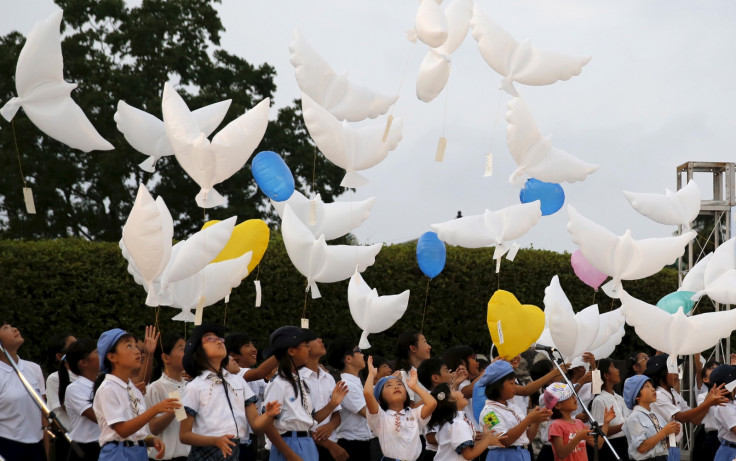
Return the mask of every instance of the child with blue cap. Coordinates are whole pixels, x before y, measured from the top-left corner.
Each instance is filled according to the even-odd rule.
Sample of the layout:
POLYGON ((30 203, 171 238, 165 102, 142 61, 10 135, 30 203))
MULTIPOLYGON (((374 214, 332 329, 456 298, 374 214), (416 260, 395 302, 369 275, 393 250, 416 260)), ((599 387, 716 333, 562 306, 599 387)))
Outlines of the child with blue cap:
POLYGON ((722 385, 729 393, 728 397, 730 401, 726 405, 712 407, 720 441, 720 446, 717 451, 714 459, 718 461, 730 461, 736 458, 736 403, 734 403, 734 388, 736 388, 736 366, 727 365, 723 364, 716 367, 711 373, 709 379, 713 386, 717 386, 722 385))
POLYGON ((181 406, 177 399, 165 399, 147 410, 143 395, 133 383, 131 378, 141 367, 141 353, 137 346, 135 337, 121 329, 117 328, 105 332, 100 336, 97 345, 101 373, 95 382, 93 408, 100 430, 99 443, 101 447, 99 460, 147 461, 148 457, 146 447, 156 448, 159 457, 163 456, 165 448, 163 442, 157 437, 149 435, 148 422, 160 413, 172 413, 181 406))
POLYGON ((487 367, 482 377, 476 382, 473 395, 474 404, 485 398, 485 404, 478 416, 479 424, 487 431, 493 430, 507 437, 501 440, 504 448, 490 447, 486 461, 530 461, 531 457, 528 448, 530 439, 527 429, 531 428, 532 432, 536 433, 538 423, 549 420, 552 411, 536 407, 525 415, 520 415, 514 407, 509 405, 510 401, 514 398, 516 387, 516 376, 513 368, 510 363, 504 360, 497 360, 487 367))
POLYGON ((670 434, 677 434, 680 430, 679 424, 675 421, 668 422, 663 427, 656 415, 651 410, 651 406, 657 399, 657 393, 650 379, 644 375, 636 375, 627 379, 624 384, 623 395, 626 406, 632 411, 623 426, 623 430, 627 438, 629 450, 629 458, 633 460, 643 460, 666 461, 668 457, 669 447, 667 439, 670 434))

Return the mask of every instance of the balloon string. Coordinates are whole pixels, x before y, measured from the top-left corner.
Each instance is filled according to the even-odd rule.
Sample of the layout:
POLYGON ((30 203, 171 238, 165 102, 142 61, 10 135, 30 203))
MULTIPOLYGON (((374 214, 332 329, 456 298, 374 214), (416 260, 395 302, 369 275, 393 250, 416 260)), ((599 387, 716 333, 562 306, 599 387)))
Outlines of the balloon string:
POLYGON ((159 344, 162 350, 163 350, 162 336, 160 333, 161 333, 159 322, 159 318, 160 306, 156 306, 155 311, 155 320, 154 324, 156 329, 159 333, 159 344))
MULTIPOLYGON (((411 45, 406 57, 402 74, 397 90, 396 95, 400 94, 401 89, 403 85, 408 69, 410 58, 413 50, 417 42, 411 43, 411 45)), ((389 115, 393 115, 395 104, 393 104, 389 112, 389 115)))
POLYGON ((23 187, 27 189, 27 185, 22 169, 21 158, 17 141, 16 133, 14 124, 14 120, 11 120, 11 124, 12 128, 15 147, 16 150, 19 167, 22 183, 23 181, 23 187))
POLYGON ((423 327, 425 319, 427 304, 428 297, 429 285, 431 281, 430 277, 427 282, 427 285, 425 295, 425 299, 423 312, 421 325, 420 329, 420 333, 423 333, 423 327))
POLYGON ((597 290, 594 290, 593 300, 592 304, 595 304, 595 297, 596 299, 597 290))
POLYGON ((311 192, 314 197, 315 192, 316 172, 316 164, 318 148, 315 146, 314 150, 312 179, 311 188, 311 192))
POLYGON ((223 325, 226 326, 227 312, 229 304, 227 301, 225 304, 224 317, 223 321, 223 325))
POLYGON ((259 264, 255 267, 257 267, 257 274, 255 278, 257 281, 259 278, 260 268, 260 264, 259 264))
POLYGON ((309 287, 308 283, 307 281, 307 286, 305 290, 305 295, 303 308, 302 317, 301 316, 302 319, 306 318, 307 306, 307 302, 309 287))

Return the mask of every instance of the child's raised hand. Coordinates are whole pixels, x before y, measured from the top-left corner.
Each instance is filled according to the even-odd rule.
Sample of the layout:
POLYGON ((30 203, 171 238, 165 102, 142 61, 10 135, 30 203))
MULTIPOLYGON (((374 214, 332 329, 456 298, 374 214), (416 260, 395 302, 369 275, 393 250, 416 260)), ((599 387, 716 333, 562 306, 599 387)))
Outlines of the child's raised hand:
POLYGON ((227 434, 216 438, 214 445, 222 451, 224 459, 232 454, 232 448, 236 444, 230 439, 233 439, 235 435, 227 434))
POLYGON ((708 394, 704 402, 704 404, 712 406, 718 405, 722 405, 729 402, 728 396, 729 392, 725 388, 725 384, 721 384, 713 387, 708 394))
POLYGON ((537 406, 528 413, 527 417, 530 419, 531 423, 540 423, 549 420, 552 414, 551 410, 537 406))
POLYGON ((348 388, 347 384, 343 381, 338 381, 336 385, 332 392, 330 402, 336 406, 340 404, 348 392, 348 388))
POLYGON ((368 371, 368 376, 372 378, 374 378, 377 374, 377 369, 373 364, 373 357, 369 356, 366 364, 368 371))
POLYGON ((274 401, 268 402, 266 403, 265 410, 265 414, 269 416, 277 416, 280 414, 282 405, 279 401, 275 400, 274 401))
POLYGON ((418 377, 417 370, 413 368, 412 368, 409 373, 409 378, 407 382, 407 386, 411 389, 414 389, 418 384, 418 377))
POLYGON ((160 335, 157 331, 155 326, 151 325, 146 326, 145 335, 143 345, 143 349, 147 354, 151 355, 155 353, 156 348, 160 335))
POLYGON ((452 372, 452 385, 456 388, 463 382, 468 378, 468 372, 464 365, 459 365, 457 369, 452 372))
POLYGON ((179 399, 173 398, 169 398, 161 401, 152 407, 158 413, 173 413, 174 411, 182 406, 179 399))
POLYGON ((611 407, 606 409, 604 416, 604 423, 610 423, 616 416, 615 410, 614 409, 612 405, 611 407))
POLYGON ((501 442, 507 438, 506 434, 502 435, 495 431, 491 430, 483 433, 482 434, 479 442, 487 447, 492 446, 505 447, 501 442))
POLYGON ((583 353, 582 358, 583 362, 587 362, 590 366, 590 370, 594 370, 597 368, 596 364, 596 360, 594 354, 590 352, 587 352, 583 353))

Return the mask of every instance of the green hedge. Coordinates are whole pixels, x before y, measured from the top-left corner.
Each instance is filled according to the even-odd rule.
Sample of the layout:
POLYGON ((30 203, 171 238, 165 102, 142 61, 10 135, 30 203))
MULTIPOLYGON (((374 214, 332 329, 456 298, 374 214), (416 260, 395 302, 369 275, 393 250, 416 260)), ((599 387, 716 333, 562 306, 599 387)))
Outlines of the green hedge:
MULTIPOLYGON (((5 318, 18 327, 27 341, 20 352, 23 356, 43 363, 42 353, 47 337, 68 330, 78 337, 96 337, 107 328, 120 327, 142 335, 144 325, 155 323, 156 309, 144 305, 145 292, 129 275, 117 244, 70 239, 48 241, 0 241, 0 266, 2 270, 0 320, 5 318)), ((492 248, 472 250, 448 246, 446 268, 429 285, 424 333, 437 353, 450 345, 466 343, 483 353, 489 349, 490 339, 485 319, 487 302, 497 288, 512 291, 522 303, 543 307, 544 289, 556 273, 574 308, 580 309, 593 303, 594 291, 578 280, 570 266, 570 255, 540 250, 521 250, 513 263, 503 259, 500 275, 496 274, 492 248)), ((314 300, 304 295, 305 281, 290 262, 277 232, 272 239, 257 274, 263 288, 263 305, 255 308, 254 272, 233 292, 227 310, 227 325, 230 330, 245 330, 254 336, 260 349, 266 345, 271 331, 282 324, 298 324, 306 300, 309 325, 326 339, 344 335, 358 338, 360 331, 352 321, 347 304, 347 281, 320 285, 322 298, 314 300)), ((428 278, 421 273, 416 263, 414 243, 384 246, 374 265, 363 273, 364 280, 381 294, 393 294, 411 289, 409 306, 403 318, 387 332, 369 336, 374 352, 393 355, 393 344, 398 333, 406 329, 420 329, 428 278)), ((677 288, 677 272, 667 267, 653 277, 625 283, 627 291, 636 297, 651 303, 677 288)), ((160 330, 185 333, 184 324, 169 320, 179 311, 162 306, 159 315, 160 330)), ((644 346, 630 331, 614 355, 620 357, 644 346)), ((220 303, 204 310, 205 321, 222 322, 225 317, 225 305, 220 303)), ((595 299, 604 313, 617 306, 600 290, 595 299)))

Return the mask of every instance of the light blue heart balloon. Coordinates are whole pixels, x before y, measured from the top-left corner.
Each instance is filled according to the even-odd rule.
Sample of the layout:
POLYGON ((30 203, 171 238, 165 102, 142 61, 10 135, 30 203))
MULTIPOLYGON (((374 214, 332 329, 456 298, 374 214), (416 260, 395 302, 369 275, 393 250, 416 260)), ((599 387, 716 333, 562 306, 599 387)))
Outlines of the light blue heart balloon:
POLYGON ((676 291, 665 296, 658 301, 656 305, 661 309, 672 314, 676 313, 680 306, 683 308, 683 312, 687 315, 691 312, 694 306, 695 302, 690 299, 696 293, 689 291, 676 291))

